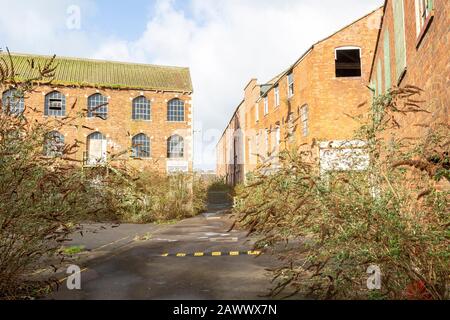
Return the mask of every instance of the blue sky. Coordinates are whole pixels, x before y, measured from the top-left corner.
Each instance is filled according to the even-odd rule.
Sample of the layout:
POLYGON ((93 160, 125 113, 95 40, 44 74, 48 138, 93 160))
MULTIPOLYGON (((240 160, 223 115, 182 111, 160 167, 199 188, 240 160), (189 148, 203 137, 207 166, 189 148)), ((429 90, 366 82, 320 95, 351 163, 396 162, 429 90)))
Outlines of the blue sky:
POLYGON ((181 0, 130 0, 126 1, 88 0, 0 0, 0 7, 9 9, 0 12, 0 47, 8 46, 12 52, 47 54, 182 66, 190 67, 195 90, 194 99, 196 136, 195 151, 195 163, 197 168, 215 168, 215 145, 236 107, 242 98, 244 85, 252 78, 256 77, 262 82, 267 81, 290 65, 308 48, 314 43, 382 5, 384 0, 181 0), (75 27, 73 6, 80 12, 79 28, 75 27))

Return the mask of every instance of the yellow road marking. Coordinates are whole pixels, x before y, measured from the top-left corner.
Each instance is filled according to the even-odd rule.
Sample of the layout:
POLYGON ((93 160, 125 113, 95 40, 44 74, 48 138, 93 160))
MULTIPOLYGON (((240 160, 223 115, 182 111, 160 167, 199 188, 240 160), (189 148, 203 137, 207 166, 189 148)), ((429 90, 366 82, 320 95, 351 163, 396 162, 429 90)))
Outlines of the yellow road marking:
POLYGON ((204 256, 204 253, 202 252, 196 252, 198 253, 194 253, 195 258, 196 257, 200 257, 204 256))
POLYGON ((262 253, 259 251, 248 251, 248 255, 259 255, 262 253))
POLYGON ((168 257, 170 255, 167 253, 165 253, 160 256, 164 257, 168 257))
POLYGON ((228 254, 231 256, 238 256, 240 254, 239 251, 233 251, 228 254))
POLYGON ((212 252, 212 256, 220 256, 223 254, 220 252, 212 252))
POLYGON ((184 253, 179 253, 175 256, 180 257, 184 257, 187 255, 184 253))
POLYGON ((92 251, 97 251, 109 246, 117 243, 127 239, 131 237, 130 236, 126 236, 128 237, 125 237, 121 239, 108 243, 99 247, 93 249, 92 251))

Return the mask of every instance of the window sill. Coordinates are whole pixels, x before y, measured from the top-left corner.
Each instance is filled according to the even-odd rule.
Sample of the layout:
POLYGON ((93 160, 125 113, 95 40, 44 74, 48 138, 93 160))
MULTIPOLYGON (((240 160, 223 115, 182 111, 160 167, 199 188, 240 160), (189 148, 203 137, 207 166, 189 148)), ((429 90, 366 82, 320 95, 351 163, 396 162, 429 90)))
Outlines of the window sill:
POLYGON ((154 160, 153 159, 152 157, 147 158, 137 157, 130 157, 131 160, 144 161, 154 160))
POLYGON ((336 77, 333 79, 338 80, 361 80, 362 76, 351 76, 347 77, 336 77))
POLYGON ((148 123, 152 122, 152 120, 148 120, 138 119, 132 119, 133 122, 150 122, 148 123))
POLYGON ((166 122, 168 123, 179 124, 187 124, 187 121, 171 121, 167 120, 166 122))
POLYGON ((420 46, 430 26, 434 19, 434 10, 433 10, 428 17, 425 22, 424 25, 417 38, 416 47, 417 50, 420 46))

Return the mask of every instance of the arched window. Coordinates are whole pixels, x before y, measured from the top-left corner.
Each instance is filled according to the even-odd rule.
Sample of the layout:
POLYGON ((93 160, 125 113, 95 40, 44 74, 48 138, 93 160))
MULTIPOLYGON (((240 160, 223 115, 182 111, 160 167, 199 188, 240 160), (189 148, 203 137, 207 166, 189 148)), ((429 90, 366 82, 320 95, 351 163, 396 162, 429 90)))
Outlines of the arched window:
POLYGON ((144 134, 138 134, 132 138, 132 157, 135 158, 149 158, 151 155, 150 144, 150 140, 148 136, 144 134))
POLYGON ((97 94, 91 95, 88 99, 88 118, 97 117, 106 120, 108 115, 108 98, 98 93, 95 93, 97 94))
POLYGON ((15 89, 12 89, 5 91, 2 96, 2 101, 3 111, 7 113, 7 114, 18 115, 22 114, 24 111, 24 99, 23 94, 22 94, 15 89))
POLYGON ((107 139, 102 133, 98 132, 94 132, 87 137, 87 142, 86 159, 88 165, 93 165, 105 163, 107 159, 107 139))
POLYGON ((65 140, 64 136, 61 133, 57 131, 52 131, 47 134, 45 140, 44 150, 44 154, 48 157, 62 157, 64 152, 65 140))
POLYGON ((47 116, 54 116, 61 117, 65 116, 66 106, 66 99, 64 95, 57 91, 53 91, 45 96, 45 106, 44 115, 47 116))
POLYGON ((183 122, 185 117, 184 114, 185 113, 184 108, 184 103, 182 100, 178 99, 174 99, 168 102, 167 116, 167 120, 173 122, 183 122))
POLYGON ((169 159, 178 158, 184 158, 184 140, 181 136, 177 135, 175 135, 168 138, 167 143, 167 156, 169 159))
POLYGON ((144 120, 148 121, 151 120, 151 107, 150 102, 146 97, 142 96, 135 98, 132 103, 132 119, 135 120, 144 120))

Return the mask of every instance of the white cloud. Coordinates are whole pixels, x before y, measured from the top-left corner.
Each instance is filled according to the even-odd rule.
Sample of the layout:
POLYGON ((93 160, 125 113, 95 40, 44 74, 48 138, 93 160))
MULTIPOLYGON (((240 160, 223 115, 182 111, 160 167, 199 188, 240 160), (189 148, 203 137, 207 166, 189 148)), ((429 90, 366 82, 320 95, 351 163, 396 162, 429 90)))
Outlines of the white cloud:
POLYGON ((145 30, 131 38, 136 40, 124 39, 111 35, 104 37, 81 30, 67 30, 65 23, 66 15, 61 15, 72 2, 82 5, 84 12, 96 13, 95 0, 50 0, 34 1, 18 0, 14 1, 0 0, 0 7, 7 7, 14 15, 2 12, 0 16, 0 46, 7 44, 15 51, 101 58, 115 60, 142 62, 190 67, 195 91, 195 119, 198 130, 203 130, 203 140, 196 145, 196 161, 199 166, 214 168, 215 164, 214 145, 243 96, 243 88, 250 78, 256 77, 262 81, 267 81, 294 62, 312 44, 381 5, 384 0, 320 0, 194 0, 184 1, 162 0, 156 1, 150 9, 148 22, 145 30))
POLYGON ((362 1, 357 0, 341 1, 306 1, 290 0, 283 1, 257 0, 240 1, 236 0, 206 1, 202 0, 192 0, 186 12, 176 8, 176 2, 169 0, 159 0, 153 8, 152 17, 140 39, 135 42, 126 44, 122 41, 109 43, 98 51, 98 57, 145 61, 162 64, 190 66, 195 90, 195 101, 197 129, 202 129, 205 136, 196 145, 196 164, 214 168, 215 158, 214 145, 242 97, 243 86, 253 77, 257 77, 262 81, 268 80, 289 66, 312 44, 381 5, 382 0, 362 1))
MULTIPOLYGON (((0 14, 0 47, 4 47, 8 46, 13 52, 21 52, 41 54, 52 54, 76 56, 85 56, 93 53, 97 49, 89 45, 95 37, 86 33, 83 29, 69 29, 67 22, 70 17, 71 19, 71 14, 68 10, 75 1, 69 0, 55 0, 35 1, 17 0, 13 1, 5 0, 0 0, 0 7, 3 8, 0 14)), ((95 13, 95 5, 88 0, 77 0, 77 5, 86 9, 82 14, 95 13)), ((86 16, 81 15, 81 23, 86 16)))

